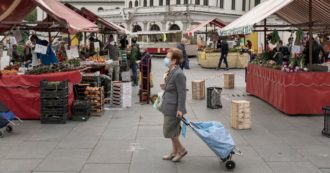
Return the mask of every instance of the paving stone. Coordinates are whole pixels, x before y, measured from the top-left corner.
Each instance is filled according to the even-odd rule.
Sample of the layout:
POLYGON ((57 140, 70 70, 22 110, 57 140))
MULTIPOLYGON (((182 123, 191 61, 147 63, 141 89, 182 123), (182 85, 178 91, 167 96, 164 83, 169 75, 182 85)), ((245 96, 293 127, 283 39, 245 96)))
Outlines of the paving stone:
POLYGON ((140 125, 138 131, 138 138, 141 137, 159 137, 163 136, 163 126, 161 125, 162 126, 157 125, 153 126, 145 125, 140 125))
POLYGON ((298 130, 279 130, 270 132, 286 143, 295 148, 296 147, 303 146, 318 145, 322 145, 322 143, 312 136, 308 134, 302 133, 298 130))
POLYGON ((136 138, 136 134, 137 132, 138 126, 124 127, 114 127, 110 125, 110 126, 106 129, 101 137, 101 139, 108 140, 134 140, 136 138))
POLYGON ((42 161, 42 163, 34 170, 36 171, 43 172, 41 171, 48 172, 61 172, 80 171, 84 165, 92 150, 88 149, 56 149, 49 155, 48 155, 46 159, 42 161))
POLYGON ((0 160, 0 173, 11 173, 26 172, 30 172, 39 164, 41 160, 35 159, 6 159, 4 160, 0 160))
POLYGON ((129 164, 86 164, 82 170, 81 173, 128 173, 129 171, 129 164))
POLYGON ((310 163, 308 162, 270 162, 268 163, 272 169, 275 173, 322 173, 320 170, 310 163))
POLYGON ((279 161, 283 162, 288 161, 286 162, 295 161, 306 161, 307 159, 305 158, 299 153, 297 151, 286 145, 254 145, 253 147, 262 158, 267 161, 279 161))
POLYGON ((89 134, 87 135, 82 132, 72 132, 62 140, 57 147, 58 148, 67 149, 65 148, 80 149, 90 149, 94 148, 97 143, 99 138, 101 136, 96 134, 94 135, 89 134))
POLYGON ((55 147, 58 144, 54 142, 36 142, 26 141, 19 145, 13 146, 10 150, 6 158, 15 159, 42 159, 46 157, 55 147))
POLYGON ((88 160, 88 163, 106 163, 121 164, 119 163, 127 164, 131 162, 132 153, 133 151, 135 142, 132 140, 101 140, 97 145, 88 160))
POLYGON ((62 124, 60 125, 50 124, 47 126, 44 127, 46 128, 38 129, 40 130, 34 132, 34 134, 30 134, 32 135, 26 140, 33 141, 43 141, 54 142, 58 142, 60 141, 71 132, 74 127, 70 126, 69 127, 62 124))
POLYGON ((177 163, 177 173, 200 173, 204 172, 211 173, 225 173, 226 171, 226 169, 217 157, 198 157, 186 156, 181 162, 177 163))
POLYGON ((315 165, 319 168, 321 168, 330 169, 330 147, 326 146, 321 146, 317 145, 315 146, 301 147, 297 148, 297 151, 303 155, 303 156, 309 160, 315 165))

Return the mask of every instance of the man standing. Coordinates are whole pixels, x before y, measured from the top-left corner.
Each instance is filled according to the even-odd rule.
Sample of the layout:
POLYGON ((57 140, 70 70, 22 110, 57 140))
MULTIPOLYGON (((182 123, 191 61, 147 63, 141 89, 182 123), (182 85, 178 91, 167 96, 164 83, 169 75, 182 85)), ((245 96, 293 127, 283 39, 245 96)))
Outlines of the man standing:
POLYGON ((183 57, 183 62, 180 66, 182 70, 184 68, 186 69, 190 69, 189 65, 189 61, 186 51, 185 46, 187 42, 187 39, 186 38, 182 38, 181 41, 181 42, 177 47, 178 49, 182 51, 183 57))
POLYGON ((136 61, 140 59, 142 57, 140 57, 141 55, 139 45, 137 43, 137 38, 133 38, 132 40, 132 44, 130 60, 131 68, 133 75, 133 86, 137 86, 138 85, 137 74, 137 66, 136 61))
POLYGON ((55 54, 52 50, 50 45, 49 45, 48 41, 39 39, 37 36, 38 35, 33 35, 30 37, 30 41, 35 45, 38 44, 47 47, 46 54, 36 53, 37 57, 41 62, 44 65, 58 64, 58 60, 55 54))
MULTIPOLYGON (((120 67, 119 64, 119 51, 115 43, 113 35, 110 35, 109 38, 108 43, 105 49, 108 51, 109 58, 114 61, 113 66, 113 73, 111 75, 113 76, 113 80, 119 80, 120 67)), ((110 72, 111 74, 111 71, 110 72)))
POLYGON ((219 61, 217 70, 219 70, 221 66, 222 62, 223 60, 226 66, 226 69, 224 70, 229 70, 228 66, 227 57, 229 51, 229 47, 226 39, 225 37, 221 42, 220 48, 221 50, 221 56, 219 61))

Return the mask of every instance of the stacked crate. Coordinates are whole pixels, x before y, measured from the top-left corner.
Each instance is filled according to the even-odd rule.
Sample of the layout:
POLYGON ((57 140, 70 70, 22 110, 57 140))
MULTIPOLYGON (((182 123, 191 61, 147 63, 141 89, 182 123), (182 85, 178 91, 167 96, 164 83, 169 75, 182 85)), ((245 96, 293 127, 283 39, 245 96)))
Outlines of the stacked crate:
POLYGON ((66 123, 66 122, 68 115, 69 110, 68 107, 68 81, 56 82, 49 82, 45 80, 40 82, 40 113, 41 113, 40 117, 41 123, 66 123))
POLYGON ((82 75, 82 79, 81 83, 85 84, 89 84, 100 87, 101 85, 101 81, 102 83, 101 77, 99 72, 95 72, 97 73, 83 73, 82 75))
POLYGON ((131 107, 132 105, 132 83, 130 82, 125 82, 115 81, 113 82, 112 91, 112 103, 114 106, 127 107, 131 107))
POLYGON ((91 105, 89 101, 87 100, 77 100, 73 102, 72 109, 72 120, 77 121, 87 121, 89 119, 91 111, 91 105))
POLYGON ((92 114, 90 115, 97 116, 101 116, 103 114, 104 110, 104 91, 103 87, 87 87, 85 93, 86 97, 87 97, 91 104, 91 110, 92 114))
POLYGON ((330 137, 330 107, 328 106, 326 106, 322 108, 324 113, 324 127, 322 131, 322 134, 325 136, 330 137))
POLYGON ((83 84, 82 83, 74 85, 74 91, 75 99, 78 100, 85 100, 87 99, 85 93, 87 87, 91 85, 89 84, 83 84))
POLYGON ((231 127, 237 129, 247 129, 251 128, 251 118, 250 103, 249 101, 241 100, 234 100, 232 101, 231 110, 231 127))
POLYGON ((193 80, 192 83, 192 98, 194 99, 201 100, 205 98, 205 80, 193 80))
POLYGON ((225 73, 224 76, 224 88, 227 89, 234 89, 235 85, 235 75, 232 73, 225 73))

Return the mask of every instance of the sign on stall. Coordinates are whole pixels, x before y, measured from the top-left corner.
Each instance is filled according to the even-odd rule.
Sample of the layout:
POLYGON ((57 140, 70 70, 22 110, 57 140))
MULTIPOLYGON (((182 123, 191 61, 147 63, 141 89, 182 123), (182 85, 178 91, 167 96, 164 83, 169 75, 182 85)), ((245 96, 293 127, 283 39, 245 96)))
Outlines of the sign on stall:
POLYGON ((96 52, 99 52, 100 50, 100 46, 99 42, 94 42, 94 47, 96 52))
POLYGON ((33 50, 37 53, 44 54, 44 56, 47 52, 47 46, 42 45, 38 44, 35 45, 35 50, 33 50))
POLYGON ((78 47, 76 46, 71 46, 70 49, 66 49, 67 58, 70 59, 78 58, 79 56, 78 47))
POLYGON ((293 45, 292 48, 292 53, 301 53, 302 51, 301 46, 295 45, 293 45))

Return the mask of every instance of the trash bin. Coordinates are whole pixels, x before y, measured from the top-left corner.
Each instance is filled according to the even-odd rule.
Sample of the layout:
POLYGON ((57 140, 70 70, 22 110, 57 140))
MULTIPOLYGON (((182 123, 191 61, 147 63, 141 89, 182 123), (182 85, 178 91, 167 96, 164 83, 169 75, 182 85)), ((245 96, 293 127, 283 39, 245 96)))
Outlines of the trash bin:
POLYGON ((330 137, 330 106, 325 106, 324 108, 323 106, 324 118, 324 127, 322 131, 322 134, 325 136, 330 137))
POLYGON ((208 87, 207 90, 207 108, 216 109, 222 108, 221 97, 222 88, 218 87, 208 87))

